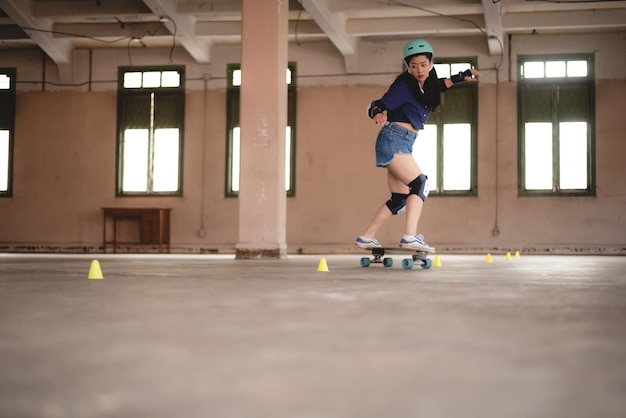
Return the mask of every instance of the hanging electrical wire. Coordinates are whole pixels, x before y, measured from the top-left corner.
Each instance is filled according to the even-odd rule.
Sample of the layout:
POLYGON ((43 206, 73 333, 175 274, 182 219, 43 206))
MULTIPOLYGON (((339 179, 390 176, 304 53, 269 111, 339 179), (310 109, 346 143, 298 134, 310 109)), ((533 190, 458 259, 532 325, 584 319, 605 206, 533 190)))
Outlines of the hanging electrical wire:
MULTIPOLYGON (((157 36, 159 31, 164 25, 163 20, 158 22, 152 22, 154 23, 158 23, 158 26, 153 30, 145 30, 141 36, 125 36, 112 40, 108 40, 92 36, 60 31, 26 27, 22 27, 23 30, 29 30, 71 37, 88 39, 99 42, 108 43, 110 44, 113 43, 130 38, 141 39, 147 36, 153 37, 157 36)), ((115 18, 118 23, 123 30, 127 24, 132 26, 132 23, 124 22, 116 18, 115 18)))
POLYGON ((295 34, 295 39, 296 45, 300 46, 301 45, 298 39, 298 34, 299 24, 301 19, 301 15, 304 10, 304 7, 301 0, 298 1, 300 8, 298 12, 298 15, 296 20, 294 32, 295 34))
POLYGON ((87 39, 99 42, 110 44, 114 44, 114 43, 133 38, 134 37, 128 36, 120 37, 116 39, 112 40, 101 39, 96 37, 85 35, 79 34, 60 31, 43 29, 39 28, 25 27, 20 28, 25 31, 30 31, 47 33, 55 35, 58 35, 70 37, 87 39))
POLYGON ((173 20, 171 20, 174 26, 174 31, 172 35, 172 44, 169 55, 169 64, 172 64, 173 62, 173 54, 176 44, 177 26, 175 21, 173 20))
MULTIPOLYGON (((385 0, 384 3, 391 5, 401 6, 415 9, 438 16, 455 20, 471 24, 479 30, 483 34, 489 39, 495 39, 498 43, 500 47, 500 62, 493 68, 489 68, 477 69, 481 71, 490 70, 499 70, 503 64, 504 48, 501 41, 498 37, 490 36, 486 31, 473 21, 469 19, 461 18, 462 17, 448 15, 432 10, 419 6, 405 3, 400 1, 394 0, 385 0)), ((498 1, 492 0, 494 4, 498 1)))
MULTIPOLYGON (((142 41, 145 36, 156 37, 160 29, 164 26, 164 22, 160 21, 154 30, 145 30, 141 36, 125 36, 109 40, 92 36, 62 31, 28 27, 22 27, 22 30, 27 31, 32 31, 46 33, 68 37, 86 39, 111 45, 117 43, 124 41, 128 41, 126 46, 129 60, 129 65, 132 66, 131 50, 131 41, 138 40, 145 46, 142 41)), ((175 48, 175 40, 177 32, 176 22, 172 21, 174 28, 174 32, 172 35, 172 45, 169 54, 169 63, 172 63, 173 52, 175 48)), ((116 18, 122 29, 125 27, 126 23, 116 18)))

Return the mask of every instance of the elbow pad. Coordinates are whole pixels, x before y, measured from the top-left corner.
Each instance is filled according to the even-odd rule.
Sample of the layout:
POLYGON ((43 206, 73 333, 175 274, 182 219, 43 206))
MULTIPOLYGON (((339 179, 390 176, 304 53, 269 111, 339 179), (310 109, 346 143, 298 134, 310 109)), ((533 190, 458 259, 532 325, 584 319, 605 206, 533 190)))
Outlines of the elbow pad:
POLYGON ((373 119, 377 114, 382 113, 386 110, 387 110, 386 106, 379 100, 378 100, 371 102, 367 110, 368 116, 373 119))
POLYGON ((472 73, 471 70, 467 69, 467 70, 459 72, 459 73, 454 75, 450 77, 450 78, 454 84, 465 81, 465 77, 470 76, 468 77, 472 77, 472 73))

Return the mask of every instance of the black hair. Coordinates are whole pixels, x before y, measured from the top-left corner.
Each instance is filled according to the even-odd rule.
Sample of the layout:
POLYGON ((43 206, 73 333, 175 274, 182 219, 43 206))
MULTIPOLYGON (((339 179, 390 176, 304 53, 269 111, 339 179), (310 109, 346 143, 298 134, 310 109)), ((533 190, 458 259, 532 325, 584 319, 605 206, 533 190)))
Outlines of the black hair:
POLYGON ((430 61, 432 62, 433 56, 433 54, 429 52, 421 52, 419 53, 407 56, 404 60, 407 66, 408 67, 411 60, 414 57, 422 55, 426 56, 429 60, 430 61))

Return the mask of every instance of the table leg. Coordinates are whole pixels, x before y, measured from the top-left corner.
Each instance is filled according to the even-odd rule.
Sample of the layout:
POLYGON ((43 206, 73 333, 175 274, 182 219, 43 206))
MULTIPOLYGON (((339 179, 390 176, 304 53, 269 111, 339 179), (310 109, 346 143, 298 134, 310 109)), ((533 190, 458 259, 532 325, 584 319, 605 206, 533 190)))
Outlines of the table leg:
POLYGON ((163 226, 164 228, 163 221, 163 210, 159 210, 159 253, 162 253, 163 233, 163 226))
POLYGON ((105 213, 103 213, 103 252, 106 253, 106 218, 107 218, 105 213))
POLYGON ((114 215, 113 218, 113 252, 116 253, 117 247, 117 216, 114 215))

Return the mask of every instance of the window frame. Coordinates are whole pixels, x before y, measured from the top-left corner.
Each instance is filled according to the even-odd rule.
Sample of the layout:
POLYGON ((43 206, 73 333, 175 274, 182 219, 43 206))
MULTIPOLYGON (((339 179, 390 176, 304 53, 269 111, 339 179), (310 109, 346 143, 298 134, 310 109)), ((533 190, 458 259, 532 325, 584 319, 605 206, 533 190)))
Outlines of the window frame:
POLYGON ((556 54, 522 55, 517 56, 518 80, 517 86, 518 134, 518 197, 547 196, 561 197, 565 196, 580 197, 578 196, 595 197, 596 193, 595 112, 595 57, 593 53, 581 53, 577 54, 556 54), (526 162, 525 124, 534 121, 529 119, 525 113, 526 95, 540 92, 545 93, 554 90, 552 98, 559 96, 561 87, 585 87, 587 91, 587 120, 583 121, 587 123, 587 189, 560 189, 560 172, 559 123, 568 121, 558 117, 557 103, 552 105, 552 113, 548 119, 534 122, 550 122, 552 126, 552 189, 526 189, 526 162), (587 61, 587 75, 583 77, 557 77, 527 78, 523 76, 522 68, 525 62, 541 61, 545 63, 556 61, 583 61, 587 61))
MULTIPOLYGON (((116 197, 162 197, 167 196, 178 197, 183 195, 184 173, 184 133, 185 111, 185 66, 177 65, 161 65, 159 66, 124 66, 118 67, 118 96, 117 109, 116 172, 115 187, 116 197), (123 113, 128 99, 143 96, 151 96, 154 93, 155 97, 172 99, 178 101, 177 105, 180 106, 180 114, 176 121, 176 125, 179 130, 178 183, 176 191, 154 191, 150 176, 154 177, 154 172, 149 173, 148 190, 144 192, 130 191, 123 191, 123 164, 124 138, 123 113), (146 87, 124 88, 124 74, 130 72, 151 72, 153 71, 163 72, 170 71, 177 71, 180 76, 180 84, 175 87, 146 87)), ((149 157, 149 161, 154 161, 154 131, 149 136, 149 149, 153 154, 149 157)))
POLYGON ((8 130, 9 134, 8 142, 7 181, 7 191, 0 191, 0 198, 9 198, 13 197, 13 184, 15 129, 16 99, 16 76, 17 72, 16 68, 0 68, 0 74, 8 76, 10 80, 10 84, 9 89, 4 89, 0 90, 0 108, 3 109, 0 115, 0 129, 4 130, 8 130))
MULTIPOLYGON (((234 127, 239 126, 240 118, 240 86, 233 85, 233 72, 242 68, 240 63, 227 64, 227 101, 226 134, 226 155, 225 190, 224 188, 225 197, 238 197, 239 191, 232 191, 233 149, 233 141, 232 132, 234 127)), ((290 162, 289 179, 290 189, 286 191, 288 197, 295 197, 296 193, 296 130, 297 78, 297 63, 289 61, 288 65, 291 75, 291 83, 287 85, 287 93, 288 97, 287 110, 287 125, 291 127, 290 148, 290 162)))

